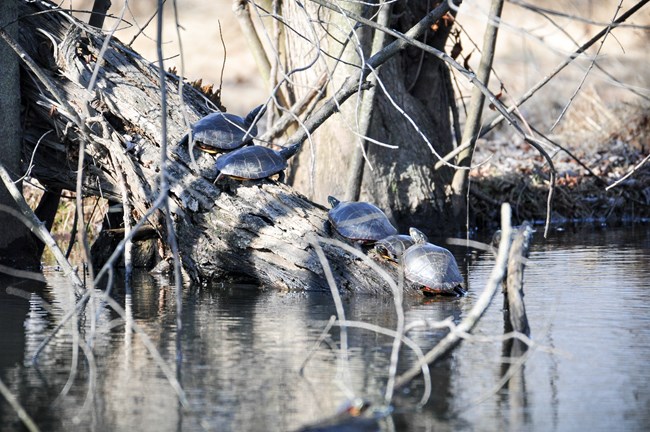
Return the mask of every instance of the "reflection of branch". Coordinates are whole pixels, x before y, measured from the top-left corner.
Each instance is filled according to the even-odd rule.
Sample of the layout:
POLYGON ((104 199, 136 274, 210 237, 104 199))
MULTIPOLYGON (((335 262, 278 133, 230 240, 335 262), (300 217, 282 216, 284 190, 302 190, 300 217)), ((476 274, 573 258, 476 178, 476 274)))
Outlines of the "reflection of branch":
POLYGON ((0 379, 0 393, 14 410, 27 429, 31 432, 37 432, 40 430, 15 397, 0 379))
MULTIPOLYGON (((312 238, 310 242, 316 253, 322 267, 330 289, 335 306, 338 320, 342 322, 346 322, 345 313, 340 295, 329 264, 323 250, 318 241, 318 238, 312 238)), ((347 397, 351 399, 354 397, 354 391, 347 386, 350 381, 348 350, 347 326, 342 325, 340 328, 340 356, 337 356, 338 362, 337 372, 341 374, 339 382, 342 384, 342 389, 348 393, 347 397)))
MULTIPOLYGON (((347 373, 347 327, 355 327, 362 328, 388 335, 394 338, 390 361, 387 385, 386 384, 385 400, 386 404, 390 405, 395 388, 395 380, 401 344, 403 342, 412 349, 417 355, 422 372, 428 375, 428 367, 420 348, 415 343, 405 336, 405 320, 402 301, 404 289, 402 276, 398 285, 387 272, 365 254, 349 245, 338 240, 313 235, 310 242, 317 254, 325 273, 336 306, 338 319, 335 323, 341 327, 341 350, 347 373), (396 311, 397 323, 396 330, 392 330, 366 323, 346 320, 340 296, 328 262, 319 242, 340 247, 363 261, 384 279, 389 285, 393 294, 394 303, 396 311)), ((422 404, 426 403, 430 395, 431 389, 430 379, 425 379, 425 389, 422 399, 422 404)))
MULTIPOLYGON (((462 338, 459 333, 467 333, 472 330, 488 307, 505 275, 506 268, 511 241, 511 210, 509 204, 504 203, 501 208, 502 237, 499 246, 495 264, 493 268, 485 288, 470 311, 467 315, 456 328, 457 330, 451 331, 432 349, 425 356, 425 361, 430 365, 448 353, 459 343, 462 338)), ((403 387, 420 374, 421 369, 421 365, 417 363, 397 378, 395 386, 397 388, 403 387)))

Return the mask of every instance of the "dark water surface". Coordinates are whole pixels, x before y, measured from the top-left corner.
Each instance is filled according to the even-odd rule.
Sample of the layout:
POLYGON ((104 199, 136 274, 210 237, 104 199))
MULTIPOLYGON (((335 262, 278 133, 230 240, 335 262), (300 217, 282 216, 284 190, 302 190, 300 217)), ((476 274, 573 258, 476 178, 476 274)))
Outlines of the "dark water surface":
MULTIPOLYGON (((187 393, 189 406, 182 408, 168 380, 141 341, 116 313, 104 306, 97 315, 82 310, 78 328, 86 340, 93 332, 94 367, 90 368, 81 351, 76 375, 70 378, 73 355, 72 330, 68 324, 40 355, 37 368, 30 361, 37 347, 68 311, 72 300, 63 275, 47 271, 47 285, 3 280, 0 292, 0 378, 43 431, 93 430, 102 431, 288 431, 335 413, 348 396, 358 395, 381 407, 386 386, 392 339, 365 330, 351 329, 348 336, 349 358, 347 370, 337 362, 337 352, 324 343, 313 349, 335 308, 330 295, 263 292, 249 287, 185 288, 183 298, 182 362, 178 358, 175 293, 167 279, 136 275, 133 298, 125 301, 124 293, 115 294, 139 328, 145 331, 187 393)), ((563 431, 638 431, 650 429, 650 230, 643 226, 634 228, 554 233, 548 241, 536 236, 525 278, 525 300, 536 348, 528 350, 523 367, 509 369, 499 337, 504 332, 500 293, 474 331, 476 338, 462 343, 451 356, 432 368, 433 394, 424 407, 416 407, 423 390, 422 379, 395 395, 392 414, 378 423, 384 431, 510 430, 563 431)), ((469 294, 466 298, 407 303, 406 323, 421 319, 442 320, 451 316, 456 323, 468 313, 484 286, 494 260, 487 254, 474 254, 462 268, 468 279, 469 294)), ((347 318, 395 329, 396 321, 392 300, 359 296, 343 300, 347 318)), ((0 431, 23 430, 17 415, 4 399, 0 397, 0 431)), ((445 335, 445 330, 411 331, 410 336, 426 351, 445 335)), ((416 357, 404 348, 399 369, 404 370, 416 357)), ((328 343, 339 344, 339 328, 333 327, 328 343)))

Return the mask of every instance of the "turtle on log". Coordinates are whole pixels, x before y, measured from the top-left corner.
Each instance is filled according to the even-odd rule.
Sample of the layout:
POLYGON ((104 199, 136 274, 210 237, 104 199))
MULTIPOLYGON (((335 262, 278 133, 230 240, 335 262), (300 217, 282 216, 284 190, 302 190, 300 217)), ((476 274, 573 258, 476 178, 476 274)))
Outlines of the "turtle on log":
MULTIPOLYGON (((191 130, 192 141, 197 147, 206 152, 212 154, 231 151, 248 144, 252 144, 252 140, 258 133, 257 127, 254 123, 263 115, 266 108, 264 104, 255 108, 244 118, 230 113, 216 112, 210 114, 200 119, 192 125, 191 130)), ((180 145, 188 145, 190 134, 186 134, 180 142, 180 145)))
POLYGON ((230 177, 239 180, 255 180, 267 178, 275 174, 280 174, 278 181, 282 182, 284 179, 284 171, 287 167, 287 160, 295 154, 300 149, 300 143, 282 149, 278 151, 262 146, 254 146, 244 147, 219 157, 216 161, 216 167, 219 173, 215 180, 215 184, 224 177, 230 177))
POLYGON ((328 196, 328 200, 332 208, 328 211, 328 218, 331 225, 336 232, 342 237, 357 243, 366 244, 375 242, 397 233, 397 229, 391 224, 384 212, 372 204, 365 202, 342 202, 332 196, 328 196))
POLYGON ((401 261, 402 256, 406 249, 415 244, 415 242, 411 236, 400 234, 392 235, 378 241, 377 242, 374 247, 374 251, 378 256, 387 261, 397 263, 401 261))

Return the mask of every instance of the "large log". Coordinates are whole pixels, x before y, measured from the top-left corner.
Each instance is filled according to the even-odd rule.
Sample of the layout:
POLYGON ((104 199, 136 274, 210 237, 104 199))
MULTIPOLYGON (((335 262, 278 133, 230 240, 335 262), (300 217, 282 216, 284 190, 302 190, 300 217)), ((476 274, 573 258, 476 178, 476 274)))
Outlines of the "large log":
MULTIPOLYGON (((44 184, 54 187, 74 190, 79 143, 85 143, 86 163, 83 190, 85 194, 99 195, 121 202, 120 179, 124 176, 134 219, 140 219, 151 207, 159 192, 161 134, 161 98, 158 67, 112 38, 105 52, 99 55, 105 38, 100 32, 79 22, 63 11, 40 13, 50 7, 45 2, 24 2, 22 8, 20 47, 39 64, 40 74, 34 74, 33 67, 24 67, 22 90, 28 108, 26 112, 25 160, 35 159, 31 174, 44 184), (99 67, 94 91, 86 91, 99 58, 99 67)), ((171 72, 166 75, 168 156, 166 172, 172 187, 169 196, 184 268, 194 281, 208 281, 237 275, 252 278, 264 286, 292 290, 328 290, 321 265, 309 241, 312 233, 328 237, 325 209, 306 199, 287 186, 270 180, 240 183, 228 180, 215 186, 214 156, 195 150, 193 163, 187 147, 177 145, 188 129, 188 125, 216 108, 206 97, 171 72)), ((338 247, 323 244, 340 290, 377 294, 390 292, 388 285, 364 263, 338 247)), ((159 210, 148 220, 166 240, 163 218, 159 210)), ((406 294, 418 293, 416 289, 407 286, 406 294)))

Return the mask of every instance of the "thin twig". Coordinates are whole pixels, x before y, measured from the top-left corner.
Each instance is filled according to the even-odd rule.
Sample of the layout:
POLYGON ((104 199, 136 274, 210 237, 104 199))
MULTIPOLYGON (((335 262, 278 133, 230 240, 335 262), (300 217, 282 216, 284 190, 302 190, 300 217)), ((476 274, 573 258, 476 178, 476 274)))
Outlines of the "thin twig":
MULTIPOLYGON (((485 95, 477 86, 472 89, 471 101, 460 145, 469 144, 466 150, 461 151, 458 156, 458 165, 465 166, 471 166, 471 159, 477 138, 480 130, 481 118, 485 99, 485 95)), ((478 80, 484 83, 488 83, 490 78, 490 74, 495 53, 496 42, 499 28, 498 24, 501 14, 503 6, 503 0, 492 0, 488 20, 483 39, 483 47, 481 51, 481 59, 476 76, 478 80)), ((462 194, 466 186, 467 179, 469 172, 465 170, 456 171, 452 185, 455 194, 462 194)))
MULTIPOLYGON (((470 146, 460 151, 458 155, 457 164, 466 167, 470 167, 480 128, 485 96, 481 89, 475 86, 472 90, 471 101, 460 145, 462 147, 466 142, 470 146)), ((495 51, 500 19, 504 0, 492 0, 486 29, 484 34, 481 58, 476 77, 480 81, 487 84, 490 78, 495 51)), ((456 170, 451 185, 454 196, 453 208, 458 217, 464 209, 467 217, 468 209, 468 204, 460 199, 468 190, 469 170, 456 170)), ((469 226, 466 226, 467 232, 469 232, 469 226)))
MULTIPOLYGON (((550 81, 563 69, 577 58, 612 29, 618 26, 625 21, 642 7, 650 0, 641 0, 628 10, 612 23, 598 33, 588 41, 577 49, 544 78, 536 84, 523 95, 511 106, 507 110, 508 113, 512 113, 516 107, 520 106, 525 102, 550 81)), ((503 121, 505 119, 509 121, 511 120, 500 113, 490 120, 483 126, 479 137, 482 137, 503 121)))
MULTIPOLYGON (((558 117, 550 128, 552 132, 559 123, 571 105, 573 101, 577 96, 594 66, 607 38, 611 31, 612 25, 610 24, 600 42, 600 44, 594 56, 577 87, 562 110, 558 117)), ((618 4, 614 16, 615 19, 619 11, 623 0, 620 0, 618 4)))
MULTIPOLYGON (((139 36, 139 35, 143 33, 144 31, 157 15, 158 11, 158 9, 156 9, 156 11, 145 23, 142 27, 138 26, 139 30, 126 45, 127 46, 131 47, 132 45, 139 36)), ((166 1, 167 0, 163 0, 163 5, 166 1)), ((136 24, 137 26, 137 21, 136 24)))
MULTIPOLYGON (((342 322, 346 322, 345 313, 340 294, 336 285, 331 268, 322 248, 319 243, 320 237, 310 234, 311 238, 309 241, 317 255, 322 267, 331 292, 337 313, 338 321, 342 322)), ((355 397, 353 390, 346 385, 350 382, 350 373, 349 368, 347 326, 340 326, 340 356, 338 356, 338 365, 339 381, 342 385, 342 389, 347 393, 346 397, 351 398, 355 397)))
POLYGON ((650 154, 649 153, 646 157, 631 170, 625 175, 621 178, 605 188, 605 190, 609 190, 619 185, 620 184, 632 175, 642 167, 650 158, 650 154))

